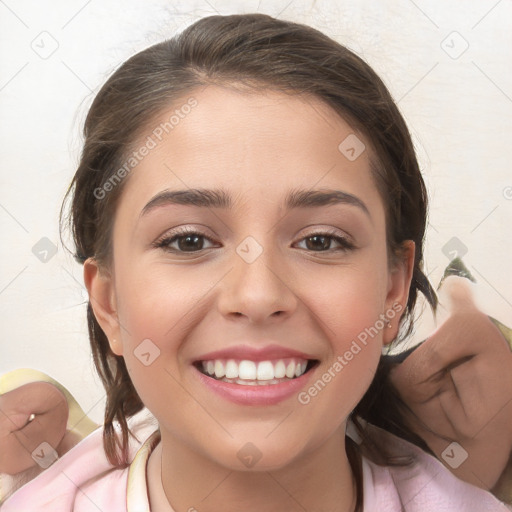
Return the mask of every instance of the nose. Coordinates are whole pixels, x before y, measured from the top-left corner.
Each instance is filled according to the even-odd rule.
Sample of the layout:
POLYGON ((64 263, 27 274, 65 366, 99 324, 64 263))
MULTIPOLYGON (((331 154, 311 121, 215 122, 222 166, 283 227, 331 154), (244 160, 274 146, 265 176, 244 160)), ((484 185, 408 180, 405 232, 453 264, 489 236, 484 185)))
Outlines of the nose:
POLYGON ((237 254, 234 255, 233 262, 234 266, 222 282, 222 290, 218 299, 218 306, 221 313, 224 317, 238 318, 243 317, 250 323, 258 324, 267 322, 271 319, 278 317, 287 318, 297 309, 298 299, 293 289, 294 285, 290 271, 275 257, 271 257, 270 251, 263 250, 262 254, 254 261, 249 263, 237 254))

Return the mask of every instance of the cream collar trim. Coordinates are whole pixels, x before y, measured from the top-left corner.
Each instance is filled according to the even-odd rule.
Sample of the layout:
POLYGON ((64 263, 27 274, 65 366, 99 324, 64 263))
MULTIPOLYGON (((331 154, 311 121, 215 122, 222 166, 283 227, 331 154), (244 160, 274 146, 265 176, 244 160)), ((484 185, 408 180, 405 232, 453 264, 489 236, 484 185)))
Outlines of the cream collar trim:
POLYGON ((147 463, 150 455, 160 441, 161 438, 159 429, 151 434, 149 438, 144 442, 137 452, 132 462, 129 467, 127 487, 127 512, 151 512, 149 504, 147 480, 147 463))

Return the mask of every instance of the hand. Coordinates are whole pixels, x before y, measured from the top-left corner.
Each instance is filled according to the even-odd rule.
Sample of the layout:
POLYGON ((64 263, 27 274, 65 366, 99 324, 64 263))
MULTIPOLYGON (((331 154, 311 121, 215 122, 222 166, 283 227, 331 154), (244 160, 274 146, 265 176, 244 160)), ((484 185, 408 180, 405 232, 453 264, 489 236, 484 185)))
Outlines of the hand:
POLYGON ((68 405, 64 394, 52 384, 45 382, 32 382, 0 395, 0 473, 6 473, 12 475, 22 472, 36 465, 36 461, 32 458, 31 454, 42 442, 46 442, 56 450, 60 455, 73 444, 66 437, 66 428, 68 416, 68 405))
MULTIPOLYGON (((459 478, 488 490, 494 487, 507 466, 512 449, 512 352, 502 333, 490 319, 476 307, 467 280, 457 277, 447 278, 444 285, 451 301, 449 317, 432 335, 391 372, 391 379, 402 398, 412 411, 407 417, 407 422, 412 430, 422 437, 439 459, 459 478), (461 448, 456 446, 443 457, 442 453, 453 441, 458 442, 461 448), (467 459, 456 468, 452 468, 467 455, 467 459)), ((512 488, 512 481, 506 484, 512 488)))

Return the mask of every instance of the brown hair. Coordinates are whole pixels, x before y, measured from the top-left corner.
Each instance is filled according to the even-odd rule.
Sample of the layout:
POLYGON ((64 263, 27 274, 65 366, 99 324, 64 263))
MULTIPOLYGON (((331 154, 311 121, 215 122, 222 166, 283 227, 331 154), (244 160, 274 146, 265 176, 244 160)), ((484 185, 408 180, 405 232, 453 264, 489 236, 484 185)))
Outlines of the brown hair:
MULTIPOLYGON (((368 64, 346 48, 315 29, 262 14, 227 15, 202 18, 173 38, 152 46, 130 58, 109 78, 96 96, 86 118, 84 129, 85 141, 79 165, 66 196, 71 199, 70 223, 78 262, 92 257, 108 269, 111 253, 111 232, 116 206, 126 179, 100 199, 94 191, 102 188, 122 165, 130 148, 143 128, 162 110, 197 87, 214 84, 242 86, 248 90, 270 89, 288 94, 308 94, 320 99, 367 138, 376 157, 372 163, 372 171, 386 207, 387 242, 390 257, 398 257, 403 241, 414 240, 416 247, 413 275, 408 301, 401 321, 400 340, 411 332, 412 312, 419 290, 434 308, 438 301, 422 269, 423 249, 427 210, 427 195, 408 129, 388 90, 368 64)), ((89 332, 94 362, 107 392, 104 438, 105 451, 111 463, 119 467, 127 464, 127 449, 130 432, 126 420, 144 407, 130 379, 123 358, 112 354, 105 334, 97 322, 89 302, 87 311, 89 332), (121 425, 120 439, 112 427, 115 420, 121 425)), ((388 379, 390 365, 383 358, 371 387, 353 412, 354 420, 358 415, 422 445, 422 441, 407 428, 403 419, 403 405, 388 379)), ((349 440, 346 449, 358 483, 357 510, 362 508, 362 477, 357 445, 349 440)), ((356 421, 356 426, 364 438, 365 426, 356 421)), ((390 462, 384 455, 383 463, 390 462)))

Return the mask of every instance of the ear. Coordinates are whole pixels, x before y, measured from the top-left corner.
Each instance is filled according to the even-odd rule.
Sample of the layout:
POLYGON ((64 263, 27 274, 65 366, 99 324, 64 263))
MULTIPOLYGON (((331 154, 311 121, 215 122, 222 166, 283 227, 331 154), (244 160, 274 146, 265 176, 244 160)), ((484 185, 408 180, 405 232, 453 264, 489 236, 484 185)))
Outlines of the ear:
POLYGON ((111 350, 117 355, 122 355, 122 346, 120 334, 120 328, 117 313, 114 285, 112 276, 98 265, 98 262, 93 258, 88 258, 84 263, 84 279, 85 285, 88 291, 90 303, 97 321, 101 328, 107 336, 111 350))
POLYGON ((389 271, 387 295, 385 304, 386 308, 385 313, 389 320, 391 328, 386 327, 383 332, 383 344, 387 345, 393 341, 398 335, 400 320, 407 304, 414 266, 415 250, 415 243, 411 240, 407 240, 402 245, 396 261, 389 271))

